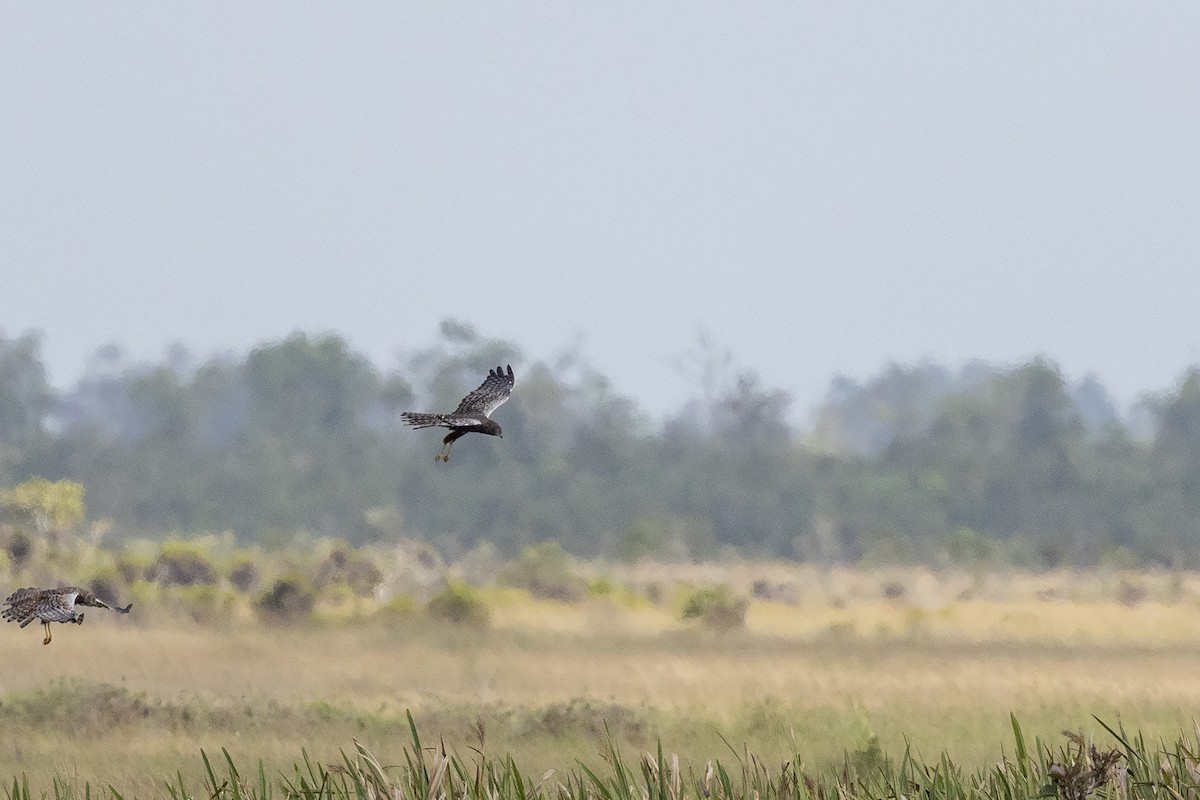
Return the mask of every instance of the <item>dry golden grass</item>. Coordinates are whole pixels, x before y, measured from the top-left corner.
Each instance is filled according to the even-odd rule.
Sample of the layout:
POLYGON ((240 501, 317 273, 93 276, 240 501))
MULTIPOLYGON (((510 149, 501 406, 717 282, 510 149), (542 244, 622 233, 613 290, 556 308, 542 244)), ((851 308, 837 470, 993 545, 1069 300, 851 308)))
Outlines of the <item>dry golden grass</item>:
POLYGON ((144 781, 147 775, 169 776, 202 747, 283 766, 295 762, 302 747, 319 759, 331 759, 355 737, 380 750, 407 737, 404 711, 411 708, 428 742, 442 736, 462 753, 473 745, 493 754, 511 753, 528 770, 571 767, 577 759, 593 760, 606 723, 622 745, 636 753, 662 738, 666 747, 693 758, 730 755, 721 738, 767 757, 798 753, 815 765, 879 742, 889 752, 909 744, 930 756, 944 750, 968 765, 994 760, 1011 737, 1007 715, 1014 711, 1029 734, 1054 739, 1063 728, 1098 729, 1091 715, 1170 738, 1200 715, 1200 619, 1196 576, 1074 574, 981 576, 957 573, 820 571, 769 565, 740 565, 733 568, 636 568, 618 580, 665 587, 661 604, 595 599, 572 605, 535 601, 512 589, 489 592, 492 626, 482 631, 412 620, 349 619, 287 629, 240 621, 205 628, 166 607, 126 618, 90 612, 85 626, 56 626, 54 643, 43 648, 40 632, 6 627, 6 667, 0 674, 0 722, 10 734, 0 753, 0 774, 75 774, 94 780, 144 781), (756 581, 789 586, 785 600, 751 603, 745 629, 718 635, 678 621, 677 586, 725 583, 747 595, 756 581), (36 694, 49 683, 68 699, 36 694), (116 694, 88 693, 102 683, 119 688, 116 694), (479 722, 486 732, 482 746, 473 730, 479 722))

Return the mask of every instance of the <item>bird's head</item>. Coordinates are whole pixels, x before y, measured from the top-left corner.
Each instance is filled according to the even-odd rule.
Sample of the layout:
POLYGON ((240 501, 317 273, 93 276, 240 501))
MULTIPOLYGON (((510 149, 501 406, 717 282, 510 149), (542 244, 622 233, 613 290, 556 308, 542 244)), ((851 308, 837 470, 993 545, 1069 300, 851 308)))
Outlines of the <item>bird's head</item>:
POLYGON ((109 608, 109 606, 97 598, 95 594, 85 589, 79 591, 74 603, 77 605, 101 608, 109 608))
POLYGON ((86 606, 107 609, 116 611, 120 613, 128 613, 131 608, 131 604, 125 608, 111 606, 98 598, 95 594, 85 589, 79 591, 75 601, 76 605, 86 606))
POLYGON ((480 430, 480 432, 490 435, 497 436, 503 438, 501 427, 491 419, 487 419, 484 423, 480 430))

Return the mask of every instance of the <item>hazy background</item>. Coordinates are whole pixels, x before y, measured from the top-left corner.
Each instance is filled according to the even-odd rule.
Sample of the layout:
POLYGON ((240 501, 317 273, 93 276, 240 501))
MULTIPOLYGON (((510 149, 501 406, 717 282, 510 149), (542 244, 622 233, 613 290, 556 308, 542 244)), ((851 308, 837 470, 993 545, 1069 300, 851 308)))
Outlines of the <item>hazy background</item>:
POLYGON ((0 586, 80 585, 135 608, 129 616, 88 611, 88 625, 6 631, 0 726, 14 747, 0 747, 0 773, 124 787, 130 770, 149 777, 122 792, 153 797, 188 771, 179 754, 226 742, 239 762, 290 779, 297 754, 335 765, 354 737, 397 765, 413 708, 425 739, 457 750, 493 754, 574 771, 609 741, 636 755, 661 740, 695 769, 746 741, 760 764, 859 763, 859 775, 878 774, 908 751, 994 767, 1012 747, 1012 712, 1055 759, 1061 731, 1120 724, 1142 741, 1171 742, 1200 709, 1200 323, 1200 5, 1179 3, 282 3, 0 2, 0 586), (448 464, 433 462, 443 432, 405 429, 400 410, 450 408, 498 362, 518 369, 513 399, 495 414, 505 438, 466 436, 448 464))
POLYGON ((677 409, 692 392, 680 361, 702 331, 806 411, 821 399, 838 371, 862 380, 889 360, 1020 362, 1044 352, 1073 380, 1094 371, 1122 405, 1144 390, 1167 388, 1200 353, 1195 307, 1200 294, 1200 147, 1200 8, 1189 4, 608 4, 6 4, 0 10, 0 326, 9 334, 40 329, 51 379, 60 388, 78 380, 96 347, 113 341, 135 359, 160 360, 173 341, 201 354, 248 348, 295 331, 336 331, 385 370, 398 367, 398 352, 431 343, 440 320, 453 315, 539 359, 578 345, 619 390, 655 415, 677 409))

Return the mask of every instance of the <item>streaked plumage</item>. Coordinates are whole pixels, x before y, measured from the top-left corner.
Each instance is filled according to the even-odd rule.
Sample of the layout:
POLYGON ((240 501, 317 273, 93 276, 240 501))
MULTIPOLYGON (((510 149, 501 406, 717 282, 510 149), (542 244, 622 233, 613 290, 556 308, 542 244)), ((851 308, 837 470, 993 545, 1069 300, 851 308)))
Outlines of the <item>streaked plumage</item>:
POLYGON ((448 461, 453 443, 466 433, 475 432, 502 437, 501 427, 490 419, 490 415, 510 397, 515 381, 513 370, 510 364, 506 372, 498 366, 490 371, 484 382, 476 389, 465 396, 453 413, 441 414, 410 412, 402 412, 401 417, 409 425, 416 429, 440 426, 450 428, 451 432, 443 440, 443 446, 435 457, 435 461, 448 461))
POLYGON ((92 592, 78 587, 70 586, 51 589, 29 587, 18 589, 6 598, 0 617, 11 622, 18 622, 20 627, 24 628, 36 619, 41 621, 45 630, 44 644, 49 644, 52 638, 50 626, 51 622, 83 624, 84 614, 75 610, 76 605, 110 609, 123 613, 129 613, 132 603, 123 608, 110 606, 97 598, 92 592))

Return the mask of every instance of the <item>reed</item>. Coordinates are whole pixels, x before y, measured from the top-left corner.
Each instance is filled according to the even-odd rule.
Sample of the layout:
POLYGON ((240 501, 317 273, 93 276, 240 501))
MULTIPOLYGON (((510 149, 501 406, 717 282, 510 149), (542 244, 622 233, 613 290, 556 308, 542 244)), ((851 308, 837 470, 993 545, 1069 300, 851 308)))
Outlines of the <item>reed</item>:
MULTIPOLYGON (((201 777, 189 779, 182 771, 160 779, 145 796, 169 797, 173 800, 267 800, 296 798, 306 800, 750 800, 893 800, 897 798, 1019 800, 1041 797, 1069 800, 1196 797, 1200 792, 1197 733, 1182 734, 1173 741, 1147 742, 1143 736, 1097 720, 1104 732, 1102 743, 1070 731, 1059 741, 1028 740, 1015 716, 1010 717, 1012 745, 986 767, 965 770, 945 754, 925 762, 908 749, 895 756, 879 752, 866 759, 848 757, 834 768, 814 769, 798 755, 782 761, 765 760, 749 750, 726 747, 726 755, 691 763, 668 751, 661 742, 652 750, 630 758, 611 738, 605 741, 597 763, 579 762, 573 770, 527 774, 510 757, 490 757, 469 746, 465 755, 444 741, 424 743, 412 715, 407 716, 409 742, 387 760, 356 740, 329 763, 316 760, 305 751, 289 769, 274 773, 262 762, 241 766, 225 747, 218 755, 200 751, 201 777)), ((19 774, 0 791, 8 800, 99 798, 122 800, 136 794, 113 784, 96 784, 66 775, 55 775, 42 787, 19 774)))

